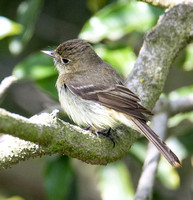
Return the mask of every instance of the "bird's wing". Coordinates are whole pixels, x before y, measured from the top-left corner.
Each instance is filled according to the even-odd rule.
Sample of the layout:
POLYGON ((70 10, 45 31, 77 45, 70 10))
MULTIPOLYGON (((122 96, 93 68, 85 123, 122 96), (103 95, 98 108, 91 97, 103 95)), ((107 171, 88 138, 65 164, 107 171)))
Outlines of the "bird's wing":
POLYGON ((100 85, 100 83, 97 85, 91 85, 93 84, 87 85, 80 85, 80 83, 77 85, 75 81, 74 83, 72 80, 67 86, 71 92, 80 97, 86 100, 91 100, 96 102, 107 107, 118 111, 129 115, 138 119, 144 120, 145 122, 148 121, 148 118, 142 114, 145 113, 151 115, 153 114, 148 110, 138 103, 140 100, 136 95, 127 88, 124 86, 120 84, 116 84, 112 87, 109 87, 104 85, 100 85))
POLYGON ((168 161, 172 166, 179 166, 180 162, 178 158, 171 150, 154 132, 146 123, 148 119, 143 113, 152 115, 152 113, 138 103, 141 100, 137 96, 123 85, 119 84, 116 84, 112 87, 105 86, 104 84, 92 85, 82 84, 82 85, 72 81, 71 83, 66 85, 70 91, 81 98, 94 101, 109 108, 113 109, 126 114, 132 117, 131 119, 145 137, 154 144, 161 153, 168 161))

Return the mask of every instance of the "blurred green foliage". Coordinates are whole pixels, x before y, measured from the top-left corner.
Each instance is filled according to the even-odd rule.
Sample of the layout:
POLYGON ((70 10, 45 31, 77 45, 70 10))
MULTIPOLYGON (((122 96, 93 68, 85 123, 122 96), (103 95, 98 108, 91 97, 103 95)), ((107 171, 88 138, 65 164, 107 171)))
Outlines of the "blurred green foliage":
POLYGON ((13 71, 13 75, 15 75, 18 79, 22 80, 29 79, 33 80, 39 87, 52 96, 52 97, 57 98, 57 91, 55 85, 57 78, 58 74, 56 70, 53 66, 53 61, 47 56, 40 52, 37 52, 32 54, 23 60, 14 67, 13 71))
POLYGON ((21 53, 23 49, 29 41, 33 35, 34 33, 35 23, 36 21, 43 4, 43 0, 26 0, 28 1, 23 1, 18 7, 17 12, 17 16, 16 18, 17 22, 25 27, 24 31, 20 34, 12 38, 10 42, 9 48, 11 52, 12 53, 17 55, 17 54, 21 53))
POLYGON ((17 65, 14 67, 13 74, 19 79, 27 79, 40 80, 57 74, 57 72, 55 69, 54 71, 53 62, 49 57, 45 57, 42 53, 38 52, 33 54, 32 54, 17 65))
POLYGON ((136 56, 132 48, 129 46, 125 44, 121 44, 117 43, 113 44, 109 43, 111 44, 99 44, 94 46, 95 50, 100 57, 105 61, 114 67, 118 72, 120 74, 125 78, 126 78, 131 71, 134 65, 135 59, 136 61, 136 56))
POLYGON ((99 180, 99 188, 101 192, 103 200, 107 200, 112 199, 110 200, 125 199, 133 199, 135 194, 133 186, 131 182, 131 177, 130 172, 129 172, 124 162, 118 161, 118 162, 107 165, 109 166, 101 167, 101 170, 99 180), (111 181, 108 180, 110 179, 111 181))
POLYGON ((193 55, 192 57, 193 53, 193 44, 192 43, 188 45, 186 49, 186 55, 184 64, 182 65, 183 69, 189 71, 193 70, 193 55))
POLYGON ((152 25, 156 22, 157 18, 163 11, 163 10, 149 6, 145 3, 133 1, 118 1, 105 7, 95 14, 85 25, 79 35, 80 38, 87 40, 94 43, 99 42, 104 39, 117 40, 121 38, 127 34, 133 31, 137 31, 143 33, 152 27, 152 25))
POLYGON ((52 158, 50 159, 47 164, 44 175, 44 182, 47 196, 47 200, 56 200, 69 199, 73 200, 77 199, 76 195, 75 176, 70 164, 70 159, 66 156, 58 156, 60 157, 52 158))
POLYGON ((21 25, 5 17, 1 16, 0 17, 0 27, 4 27, 0 29, 0 40, 6 37, 19 34, 21 33, 23 29, 21 25))

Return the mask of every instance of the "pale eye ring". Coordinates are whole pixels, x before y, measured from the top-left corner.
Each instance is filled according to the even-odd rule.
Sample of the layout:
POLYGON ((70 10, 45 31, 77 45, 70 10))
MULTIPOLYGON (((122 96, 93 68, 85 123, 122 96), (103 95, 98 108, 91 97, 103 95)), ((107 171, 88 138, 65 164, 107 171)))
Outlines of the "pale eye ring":
POLYGON ((62 60, 63 64, 65 64, 69 63, 70 60, 65 58, 60 59, 62 60))

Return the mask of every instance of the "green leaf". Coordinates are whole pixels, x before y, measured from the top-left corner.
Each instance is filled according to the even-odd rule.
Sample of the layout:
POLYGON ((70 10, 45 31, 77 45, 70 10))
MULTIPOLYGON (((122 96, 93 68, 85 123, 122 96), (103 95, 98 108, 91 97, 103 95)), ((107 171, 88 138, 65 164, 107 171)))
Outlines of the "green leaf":
POLYGON ((168 122, 168 127, 171 127, 169 128, 176 126, 181 122, 186 119, 187 119, 191 122, 193 123, 193 110, 192 112, 182 113, 180 113, 170 118, 168 122))
POLYGON ((24 60, 14 67, 13 71, 13 75, 15 75, 18 79, 22 80, 23 79, 29 79, 34 80, 37 85, 46 92, 52 96, 56 98, 57 98, 57 91, 55 86, 58 75, 58 73, 54 66, 52 59, 42 53, 38 52, 30 55, 24 60))
POLYGON ((117 2, 106 7, 102 9, 93 16, 84 26, 79 36, 81 38, 95 43, 100 41, 104 39, 115 40, 119 39, 125 35, 133 31, 143 32, 143 33, 152 27, 159 15, 162 11, 161 9, 157 9, 157 11, 153 10, 152 11, 152 7, 145 3, 132 1, 128 1, 124 2, 117 2))
POLYGON ((130 150, 130 153, 138 160, 142 163, 143 163, 147 153, 147 145, 145 145, 139 141, 136 141, 135 143, 130 150))
POLYGON ((46 78, 38 80, 36 81, 38 82, 36 82, 38 86, 51 96, 55 98, 56 100, 58 97, 58 93, 55 85, 57 80, 58 75, 56 75, 46 78))
POLYGON ((192 143, 193 139, 193 126, 191 129, 186 132, 185 133, 185 134, 178 136, 178 138, 180 142, 186 150, 187 153, 185 154, 189 154, 190 158, 193 154, 193 147, 192 143))
POLYGON ((13 71, 13 75, 14 75, 19 79, 28 79, 39 80, 50 77, 57 74, 57 72, 54 67, 52 59, 50 57, 46 56, 42 53, 38 52, 38 53, 31 54, 31 55, 14 67, 13 71))
MULTIPOLYGON (((188 86, 182 87, 169 93, 168 98, 171 101, 173 101, 186 96, 193 93, 193 85, 188 86)), ((193 122, 193 111, 185 113, 180 113, 170 118, 168 122, 168 127, 172 127, 176 126, 181 122, 186 119, 187 119, 191 122, 193 122)))
POLYGON ((4 39, 3 38, 13 35, 16 35, 22 32, 23 29, 21 25, 15 22, 14 22, 7 18, 2 16, 0 16, 0 39, 4 39))
POLYGON ((4 199, 2 199, 0 198, 2 200, 23 200, 25 199, 19 196, 12 196, 12 197, 4 199))
POLYGON ((186 56, 185 61, 183 67, 184 70, 188 71, 193 70, 193 55, 192 57, 193 53, 193 43, 192 43, 188 45, 186 49, 186 56))
POLYGON ((115 45, 115 43, 114 42, 113 46, 107 45, 95 45, 95 49, 98 55, 104 60, 116 69, 120 75, 121 74, 125 79, 131 71, 134 65, 135 59, 136 61, 136 56, 132 48, 127 45, 119 45, 121 44, 115 45))
POLYGON ((60 156, 48 162, 45 170, 44 179, 44 183, 46 192, 47 200, 57 200, 72 199, 72 200, 76 199, 75 184, 75 180, 74 182, 75 176, 72 170, 69 159, 67 156, 60 156))
POLYGON ((17 54, 21 53, 24 48, 28 42, 29 42, 33 35, 36 22, 37 19, 43 5, 43 0, 25 0, 27 1, 22 1, 18 7, 17 12, 17 22, 18 22, 23 25, 24 28, 22 34, 19 35, 14 37, 13 38, 10 43, 9 48, 11 52, 12 53, 17 55, 17 54))
POLYGON ((107 200, 112 199, 110 200, 125 199, 133 199, 134 197, 134 190, 131 179, 130 174, 126 166, 123 162, 119 161, 120 162, 113 163, 101 168, 102 169, 101 172, 99 182, 99 191, 100 189, 102 195, 102 199, 107 200))
POLYGON ((161 158, 161 160, 158 167, 158 175, 157 175, 159 180, 161 181, 163 185, 169 189, 174 190, 178 188, 179 188, 180 184, 180 178, 178 173, 176 169, 169 164, 164 158, 161 158))

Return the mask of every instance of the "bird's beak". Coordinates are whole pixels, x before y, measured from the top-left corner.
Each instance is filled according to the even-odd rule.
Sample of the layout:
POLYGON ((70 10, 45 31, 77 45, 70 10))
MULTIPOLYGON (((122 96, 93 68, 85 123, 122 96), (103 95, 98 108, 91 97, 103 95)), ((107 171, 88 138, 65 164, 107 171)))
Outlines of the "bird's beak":
POLYGON ((42 50, 41 52, 45 54, 54 58, 55 58, 54 51, 50 51, 42 50))

